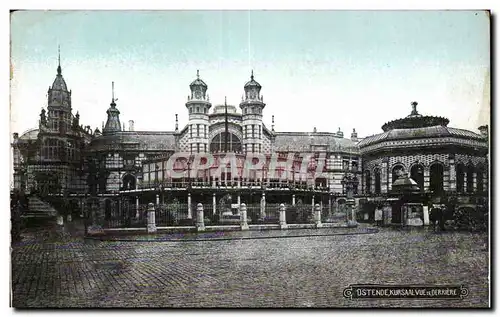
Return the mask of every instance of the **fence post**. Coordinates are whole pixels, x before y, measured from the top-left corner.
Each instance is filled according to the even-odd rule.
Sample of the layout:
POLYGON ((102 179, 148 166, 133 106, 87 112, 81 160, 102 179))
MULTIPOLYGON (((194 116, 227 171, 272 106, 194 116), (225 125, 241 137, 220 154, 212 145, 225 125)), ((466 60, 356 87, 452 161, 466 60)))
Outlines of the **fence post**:
POLYGON ((286 221, 286 208, 284 204, 282 202, 279 206, 280 218, 280 229, 287 229, 288 227, 286 221))
POLYGON ((249 230, 249 227, 247 221, 247 208, 245 203, 242 203, 240 206, 240 216, 241 230, 249 230))
POLYGON ((196 225, 197 231, 205 231, 204 218, 203 205, 200 203, 198 203, 197 206, 197 218, 196 225))
POLYGON ((322 227, 321 218, 321 206, 318 204, 316 204, 315 207, 315 212, 314 217, 316 228, 320 228, 322 227))
POLYGON ((148 233, 152 233, 157 231, 155 217, 155 208, 153 203, 149 203, 148 205, 147 212, 147 231, 148 233))

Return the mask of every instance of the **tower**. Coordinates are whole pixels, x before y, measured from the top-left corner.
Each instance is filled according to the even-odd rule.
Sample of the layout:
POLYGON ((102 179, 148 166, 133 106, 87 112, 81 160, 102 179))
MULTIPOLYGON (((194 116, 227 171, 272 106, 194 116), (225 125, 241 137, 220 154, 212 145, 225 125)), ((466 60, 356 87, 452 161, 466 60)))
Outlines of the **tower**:
POLYGON ((251 152, 261 153, 263 149, 262 142, 263 144, 262 129, 262 115, 265 105, 263 101, 263 98, 260 94, 262 86, 254 80, 253 70, 251 76, 251 80, 244 85, 245 94, 244 99, 240 104, 240 108, 242 109, 243 147, 243 151, 246 153, 251 152))
POLYGON ((45 122, 44 114, 41 123, 45 123, 47 128, 52 132, 58 133, 62 135, 66 134, 70 129, 72 121, 71 109, 71 91, 68 91, 66 83, 62 75, 62 71, 60 59, 60 49, 58 55, 58 64, 56 77, 52 85, 48 90, 48 102, 47 107, 48 113, 48 117, 45 122))
POLYGON ((197 77, 190 85, 191 94, 186 103, 186 107, 189 112, 188 130, 189 136, 188 140, 190 153, 208 152, 209 122, 209 110, 212 106, 206 93, 208 87, 203 80, 200 79, 199 70, 197 70, 197 77))
POLYGON ((117 132, 121 131, 121 126, 119 118, 120 111, 116 108, 116 104, 115 101, 118 100, 114 98, 114 82, 112 82, 112 103, 111 101, 110 107, 107 111, 107 119, 106 124, 103 129, 103 134, 108 134, 117 132))

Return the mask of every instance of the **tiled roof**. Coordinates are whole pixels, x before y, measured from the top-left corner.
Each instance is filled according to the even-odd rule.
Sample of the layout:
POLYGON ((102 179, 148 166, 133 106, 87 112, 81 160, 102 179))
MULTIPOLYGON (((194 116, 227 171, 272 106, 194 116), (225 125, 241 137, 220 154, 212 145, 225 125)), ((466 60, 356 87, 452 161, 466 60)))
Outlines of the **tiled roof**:
POLYGON ((327 151, 333 152, 336 151, 340 151, 357 153, 359 150, 357 144, 350 139, 341 138, 332 133, 325 133, 321 132, 317 133, 297 132, 277 132, 275 135, 275 151, 311 151, 311 145, 320 146, 327 146, 327 151))
POLYGON ((52 89, 57 90, 62 90, 67 91, 67 87, 65 81, 62 76, 61 74, 58 74, 55 79, 52 86, 52 89))
POLYGON ((106 150, 112 145, 116 144, 129 145, 135 145, 138 149, 148 151, 175 150, 175 141, 174 132, 141 131, 124 131, 98 137, 91 142, 91 149, 96 150, 106 150))
POLYGON ((481 135, 478 134, 471 131, 460 129, 443 126, 435 126, 415 128, 403 129, 393 129, 383 133, 367 137, 360 141, 358 145, 362 147, 385 140, 394 140, 418 138, 425 138, 440 137, 455 136, 460 138, 464 138, 483 139, 481 135))

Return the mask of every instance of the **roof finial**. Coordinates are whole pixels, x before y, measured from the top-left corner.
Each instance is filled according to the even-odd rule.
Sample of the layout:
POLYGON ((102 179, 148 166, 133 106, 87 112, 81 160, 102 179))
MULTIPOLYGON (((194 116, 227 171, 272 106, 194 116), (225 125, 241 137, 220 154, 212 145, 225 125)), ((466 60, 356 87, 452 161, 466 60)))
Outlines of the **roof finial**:
POLYGON ((60 58, 60 45, 58 45, 58 65, 57 72, 59 76, 62 72, 60 58))
POLYGON ((272 132, 274 132, 274 115, 272 115, 272 132))
POLYGON ((414 101, 411 102, 412 108, 411 116, 412 115, 418 115, 417 108, 418 102, 414 101))
POLYGON ((199 80, 199 70, 197 70, 197 77, 199 80))
POLYGON ((227 96, 225 96, 225 104, 227 110, 227 96))
POLYGON ((253 70, 252 68, 251 75, 251 80, 255 79, 254 78, 253 70))
POLYGON ((178 131, 178 114, 175 114, 175 131, 178 131))

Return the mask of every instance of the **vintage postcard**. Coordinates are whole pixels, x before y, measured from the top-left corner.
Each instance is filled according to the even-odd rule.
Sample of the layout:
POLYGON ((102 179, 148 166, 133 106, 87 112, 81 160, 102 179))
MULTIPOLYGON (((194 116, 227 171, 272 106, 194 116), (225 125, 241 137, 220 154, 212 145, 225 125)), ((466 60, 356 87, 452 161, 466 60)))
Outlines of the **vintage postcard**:
POLYGON ((43 11, 11 11, 10 104, 11 307, 18 308, 153 308, 383 308, 487 308, 491 307, 490 262, 490 11, 275 11, 271 10, 43 11))

